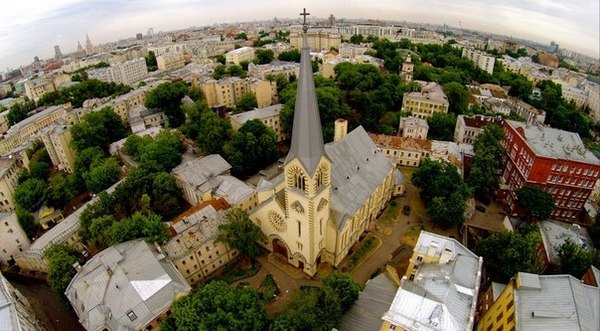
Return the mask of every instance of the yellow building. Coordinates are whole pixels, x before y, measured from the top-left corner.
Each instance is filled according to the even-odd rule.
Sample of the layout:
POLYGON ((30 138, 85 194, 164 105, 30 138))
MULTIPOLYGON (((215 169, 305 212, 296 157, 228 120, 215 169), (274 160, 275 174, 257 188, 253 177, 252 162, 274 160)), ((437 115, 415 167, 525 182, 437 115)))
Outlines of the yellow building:
POLYGON ((71 135, 70 130, 71 126, 69 125, 56 124, 46 129, 42 135, 42 140, 53 164, 57 169, 72 173, 74 169, 75 152, 71 145, 71 135))
POLYGON ((18 183, 17 181, 18 177, 25 167, 23 162, 21 159, 14 157, 2 157, 0 160, 0 212, 12 212, 15 208, 15 204, 13 198, 14 191, 18 183))
POLYGON ((47 93, 56 91, 56 87, 52 81, 45 78, 38 78, 34 80, 29 81, 24 84, 25 90, 26 95, 29 99, 37 102, 43 95, 47 93))
POLYGON ((389 310, 382 318, 383 322, 380 331, 397 330, 472 330, 474 326, 474 319, 480 283, 483 260, 454 239, 421 230, 406 272, 389 310))
POLYGON ((13 149, 34 138, 44 129, 48 127, 67 113, 72 108, 70 103, 66 104, 50 107, 27 118, 18 123, 14 124, 7 132, 3 140, 0 140, 0 154, 4 155, 13 149))
POLYGON ((224 243, 216 241, 219 232, 218 227, 228 223, 224 211, 230 206, 224 199, 220 199, 201 203, 179 216, 172 223, 170 231, 176 234, 161 246, 163 251, 176 268, 185 278, 188 283, 193 284, 207 280, 211 275, 236 257, 239 253, 224 243))
POLYGON ((255 58, 255 52, 254 48, 250 47, 240 47, 242 48, 235 49, 225 54, 226 64, 231 64, 240 65, 241 62, 252 62, 255 58))
POLYGON ((497 284, 495 290, 493 285, 480 302, 480 316, 476 330, 480 331, 497 330, 600 330, 600 288, 587 285, 570 275, 539 275, 520 272, 514 276, 499 294, 502 287, 497 284))
POLYGON ((284 131, 283 128, 280 117, 280 112, 284 105, 280 104, 275 105, 264 108, 260 108, 253 110, 231 115, 229 118, 233 129, 236 131, 240 129, 242 125, 248 121, 255 119, 259 119, 264 124, 275 132, 277 142, 285 141, 288 137, 284 131))
POLYGON ((445 95, 441 86, 434 82, 422 82, 422 88, 421 92, 414 92, 404 93, 402 108, 402 112, 411 112, 413 116, 416 116, 420 118, 429 118, 435 113, 440 113, 444 114, 448 113, 449 103, 447 96, 445 95))
POLYGON ((301 32, 291 32, 289 37, 290 39, 290 43, 294 48, 299 49, 303 48, 303 35, 307 36, 307 40, 310 50, 317 52, 325 51, 325 52, 329 51, 333 47, 338 48, 341 43, 341 35, 337 31, 333 29, 323 28, 315 28, 313 29, 309 29, 306 34, 304 34, 301 32))
POLYGON ((258 107, 263 108, 269 106, 272 102, 276 95, 276 82, 271 82, 264 80, 249 78, 244 79, 236 77, 230 77, 218 81, 213 79, 207 80, 200 85, 209 107, 213 107, 219 105, 223 105, 231 108, 235 107, 236 103, 241 99, 244 94, 251 93, 256 96, 258 107))
POLYGON ((157 64, 158 69, 165 71, 170 70, 181 68, 185 65, 183 53, 172 52, 168 52, 156 58, 157 64))
POLYGON ((348 134, 341 132, 337 141, 324 145, 308 44, 304 36, 296 100, 291 148, 283 167, 283 173, 270 180, 261 179, 257 186, 258 206, 250 210, 250 217, 261 229, 268 239, 262 244, 277 256, 312 276, 316 273, 321 263, 326 262, 336 267, 347 255, 350 249, 360 238, 387 204, 401 175, 378 150, 361 126, 348 134))

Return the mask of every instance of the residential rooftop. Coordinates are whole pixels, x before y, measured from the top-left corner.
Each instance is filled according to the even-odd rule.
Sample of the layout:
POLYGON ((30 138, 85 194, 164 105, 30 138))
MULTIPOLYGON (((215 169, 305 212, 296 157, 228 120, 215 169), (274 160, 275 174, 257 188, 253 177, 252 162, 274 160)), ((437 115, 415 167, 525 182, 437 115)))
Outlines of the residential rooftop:
POLYGON ((255 119, 260 119, 260 120, 275 116, 279 114, 284 105, 281 104, 274 105, 262 108, 258 108, 253 110, 240 113, 236 114, 230 116, 232 120, 234 120, 242 125, 248 121, 255 119))

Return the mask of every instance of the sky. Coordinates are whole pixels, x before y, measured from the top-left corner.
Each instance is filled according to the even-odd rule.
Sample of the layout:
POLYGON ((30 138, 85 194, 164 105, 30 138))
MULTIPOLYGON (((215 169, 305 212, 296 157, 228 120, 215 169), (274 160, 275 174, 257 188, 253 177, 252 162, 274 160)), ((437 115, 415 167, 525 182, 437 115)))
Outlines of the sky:
POLYGON ((325 18, 332 14, 338 18, 369 18, 440 24, 446 24, 471 29, 507 35, 548 44, 553 40, 561 46, 596 58, 600 57, 600 0, 380 0, 376 1, 362 0, 292 0, 284 1, 262 0, 168 0, 6 0, 0 12, 0 71, 31 63, 36 55, 42 59, 54 56, 54 45, 59 45, 64 55, 75 50, 78 39, 84 47, 86 32, 95 44, 133 37, 138 33, 145 33, 152 27, 157 32, 218 23, 227 23, 278 18, 294 18, 305 6, 312 16, 325 18))

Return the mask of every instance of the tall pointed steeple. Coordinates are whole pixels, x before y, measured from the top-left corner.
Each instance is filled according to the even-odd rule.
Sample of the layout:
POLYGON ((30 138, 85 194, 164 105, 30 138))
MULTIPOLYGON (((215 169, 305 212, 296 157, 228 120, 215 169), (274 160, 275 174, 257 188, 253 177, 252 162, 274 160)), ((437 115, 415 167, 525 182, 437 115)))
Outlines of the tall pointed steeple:
POLYGON ((310 54, 310 49, 307 39, 307 33, 308 27, 306 23, 306 16, 310 14, 305 11, 299 15, 304 15, 303 36, 303 46, 301 52, 301 59, 295 106, 291 146, 289 153, 286 160, 286 164, 297 157, 312 177, 321 158, 324 154, 324 149, 321 125, 310 54))

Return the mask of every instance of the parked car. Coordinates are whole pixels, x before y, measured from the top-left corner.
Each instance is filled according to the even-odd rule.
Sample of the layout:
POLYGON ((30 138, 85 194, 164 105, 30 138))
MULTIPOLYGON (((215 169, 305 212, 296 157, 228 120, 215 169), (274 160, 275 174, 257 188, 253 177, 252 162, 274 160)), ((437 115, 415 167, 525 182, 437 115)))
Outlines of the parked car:
POLYGON ((409 215, 410 213, 410 207, 409 205, 405 205, 403 208, 403 212, 405 215, 409 215))
POLYGON ((479 211, 483 213, 487 212, 486 211, 486 208, 482 207, 484 206, 479 206, 479 205, 475 207, 477 211, 479 211))

